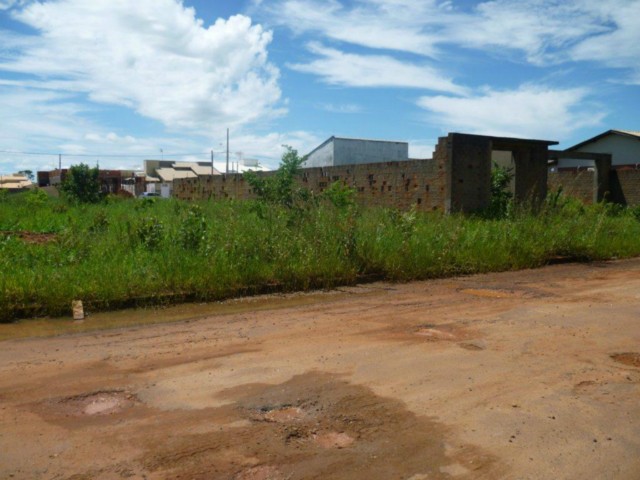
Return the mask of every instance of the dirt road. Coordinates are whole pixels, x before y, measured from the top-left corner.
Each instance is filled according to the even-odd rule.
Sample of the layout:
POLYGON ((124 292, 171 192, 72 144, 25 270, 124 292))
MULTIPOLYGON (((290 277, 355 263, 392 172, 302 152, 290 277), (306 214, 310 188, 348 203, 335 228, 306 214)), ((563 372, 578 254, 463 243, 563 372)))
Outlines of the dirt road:
POLYGON ((602 264, 554 266, 542 269, 398 285, 378 283, 317 295, 313 302, 282 309, 281 297, 273 297, 273 309, 238 312, 181 322, 43 339, 12 340, 0 343, 0 478, 29 479, 309 479, 640 479, 640 259, 602 264))

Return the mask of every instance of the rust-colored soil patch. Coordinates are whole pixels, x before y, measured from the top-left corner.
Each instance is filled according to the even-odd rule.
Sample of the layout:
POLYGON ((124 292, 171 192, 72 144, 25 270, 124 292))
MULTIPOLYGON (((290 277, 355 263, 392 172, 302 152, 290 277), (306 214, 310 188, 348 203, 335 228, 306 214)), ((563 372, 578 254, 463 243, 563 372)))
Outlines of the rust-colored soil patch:
POLYGON ((636 352, 626 352, 622 353, 611 354, 611 358, 617 362, 626 365, 640 368, 640 353, 636 352))
MULTIPOLYGON (((237 427, 205 434, 174 436, 161 444, 154 444, 141 461, 150 472, 162 472, 161 477, 202 479, 277 478, 298 479, 365 478, 370 479, 409 478, 415 475, 425 475, 433 479, 449 478, 439 469, 453 462, 442 446, 447 428, 429 418, 416 416, 398 401, 377 396, 367 388, 349 383, 334 375, 314 372, 297 376, 282 384, 252 388, 250 396, 238 399, 233 405, 222 408, 237 427)), ((469 445, 463 458, 453 459, 464 463, 480 476, 495 471, 493 457, 469 445)))
POLYGON ((45 233, 26 231, 0 231, 0 236, 9 237, 14 236, 19 238, 26 243, 33 244, 42 244, 51 242, 57 239, 58 233, 45 233))

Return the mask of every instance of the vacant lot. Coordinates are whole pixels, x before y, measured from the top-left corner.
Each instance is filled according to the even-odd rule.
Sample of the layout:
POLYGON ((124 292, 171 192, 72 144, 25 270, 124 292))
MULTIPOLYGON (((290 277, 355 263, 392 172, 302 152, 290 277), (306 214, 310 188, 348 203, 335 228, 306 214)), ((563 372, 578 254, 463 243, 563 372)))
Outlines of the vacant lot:
POLYGON ((640 259, 600 264, 551 266, 543 269, 404 284, 372 284, 313 296, 313 302, 273 296, 273 307, 264 309, 264 300, 245 300, 246 308, 224 314, 204 316, 181 322, 43 339, 12 340, 0 343, 0 478, 87 479, 147 478, 222 479, 436 479, 441 478, 640 479, 640 259), (255 301, 260 302, 260 311, 251 311, 255 301))

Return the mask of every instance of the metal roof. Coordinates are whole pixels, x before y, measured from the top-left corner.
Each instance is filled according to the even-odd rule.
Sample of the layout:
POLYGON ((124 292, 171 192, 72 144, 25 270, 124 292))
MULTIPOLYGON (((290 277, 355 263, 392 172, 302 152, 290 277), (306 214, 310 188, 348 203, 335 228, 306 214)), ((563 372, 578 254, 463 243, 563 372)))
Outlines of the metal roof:
POLYGON ((359 138, 353 138, 345 137, 331 136, 326 140, 316 147, 310 152, 305 156, 309 157, 316 151, 332 141, 337 140, 362 141, 371 142, 405 144, 409 143, 404 141, 388 140, 371 139, 359 138))
POLYGON ((4 189, 13 190, 27 188, 33 186, 33 182, 23 175, 17 174, 12 174, 8 175, 0 175, 0 188, 4 189))
MULTIPOLYGON (((192 171, 198 175, 199 176, 211 175, 212 173, 212 169, 211 165, 206 166, 195 164, 190 167, 192 171)), ((219 175, 220 173, 217 169, 213 168, 213 174, 215 175, 219 175)))
POLYGON ((604 137, 611 135, 617 135, 634 138, 640 140, 640 131, 631 131, 627 130, 611 129, 575 145, 566 149, 567 150, 575 150, 585 145, 596 141, 604 137))
POLYGON ((160 168, 155 170, 156 172, 163 182, 171 182, 176 179, 185 178, 196 178, 197 176, 193 171, 189 170, 177 170, 173 168, 160 168))

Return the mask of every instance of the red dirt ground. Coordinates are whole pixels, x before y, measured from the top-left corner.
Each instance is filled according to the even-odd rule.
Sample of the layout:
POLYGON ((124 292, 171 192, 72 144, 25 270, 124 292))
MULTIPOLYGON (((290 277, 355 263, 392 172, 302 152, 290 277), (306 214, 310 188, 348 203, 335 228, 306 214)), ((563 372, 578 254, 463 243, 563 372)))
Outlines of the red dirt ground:
POLYGON ((39 339, 13 340, 0 343, 0 478, 27 479, 312 479, 640 479, 640 259, 587 265, 558 265, 542 269, 398 285, 381 283, 349 288, 318 296, 314 303, 282 308, 281 297, 273 296, 273 309, 209 316, 182 322, 39 339))

